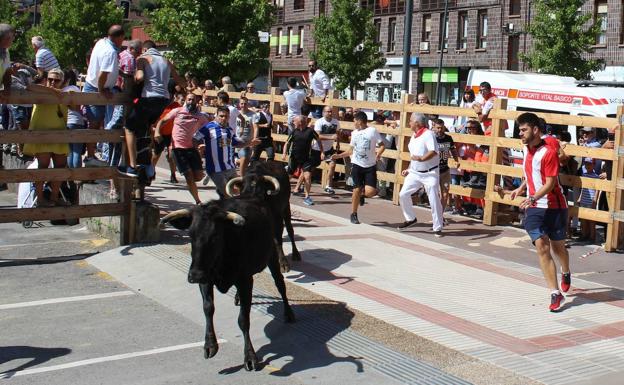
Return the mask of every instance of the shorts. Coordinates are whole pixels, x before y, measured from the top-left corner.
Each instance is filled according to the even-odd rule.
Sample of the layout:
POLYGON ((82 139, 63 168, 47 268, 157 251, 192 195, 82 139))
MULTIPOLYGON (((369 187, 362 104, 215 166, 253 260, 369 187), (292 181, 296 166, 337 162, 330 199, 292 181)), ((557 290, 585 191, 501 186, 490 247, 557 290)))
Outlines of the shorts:
POLYGON ((376 171, 377 173, 376 165, 369 167, 365 168, 360 166, 356 164, 352 164, 351 169, 351 177, 353 181, 353 187, 362 187, 366 185, 376 188, 377 186, 377 178, 376 171))
POLYGON ((451 178, 450 169, 439 174, 439 182, 440 188, 442 192, 448 192, 451 184, 451 178))
MULTIPOLYGON (((315 167, 319 166, 322 162, 321 157, 321 152, 317 150, 312 149, 310 154, 311 160, 314 166, 315 167)), ((333 148, 326 151, 324 151, 325 157, 324 161, 329 163, 331 161, 330 157, 334 154, 335 154, 335 148, 334 150, 333 148)))
POLYGON ((158 156, 162 154, 163 151, 171 145, 172 141, 172 135, 162 135, 161 138, 162 139, 160 142, 156 141, 154 141, 154 146, 153 150, 154 154, 158 156))
POLYGON ((237 153, 239 158, 250 158, 251 156, 252 148, 250 147, 242 147, 244 148, 239 148, 237 153))
MULTIPOLYGON (((106 105, 85 105, 87 119, 92 122, 104 122, 106 114, 106 105)), ((99 92, 97 87, 95 87, 85 82, 83 89, 83 92, 88 92, 95 93, 99 92)))
POLYGON ((197 150, 193 148, 187 149, 173 148, 173 157, 177 168, 180 173, 185 174, 189 171, 200 171, 203 169, 202 165, 202 161, 200 156, 197 150))
POLYGON ((305 172, 311 172, 315 167, 313 163, 311 158, 303 159, 290 156, 288 166, 290 174, 291 173, 293 173, 296 169, 300 168, 305 172))
POLYGON ((530 207, 526 211, 524 221, 524 226, 533 243, 538 239, 546 235, 551 241, 558 241, 565 240, 566 238, 568 215, 568 209, 551 209, 530 207))
POLYGON ((137 104, 133 106, 127 118, 125 127, 130 131, 135 132, 139 135, 141 135, 153 125, 158 119, 164 110, 170 102, 169 99, 157 97, 153 97, 149 98, 139 98, 137 104))

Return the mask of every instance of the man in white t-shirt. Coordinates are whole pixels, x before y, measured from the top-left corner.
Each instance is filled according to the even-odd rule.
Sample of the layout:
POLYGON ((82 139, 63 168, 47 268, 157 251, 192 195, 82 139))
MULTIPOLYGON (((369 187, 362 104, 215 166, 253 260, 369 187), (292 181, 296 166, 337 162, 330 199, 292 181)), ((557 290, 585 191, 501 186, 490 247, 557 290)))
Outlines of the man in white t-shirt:
POLYGON ((295 116, 298 116, 302 114, 302 108, 305 103, 309 100, 304 90, 297 88, 297 79, 294 77, 289 77, 287 80, 288 90, 283 93, 288 110, 287 113, 288 121, 289 135, 294 129, 293 120, 295 116))
POLYGON ((376 165, 382 154, 385 150, 385 146, 380 135, 376 129, 367 125, 368 119, 365 113, 360 111, 354 115, 354 121, 355 129, 352 133, 350 143, 350 149, 340 154, 334 154, 330 159, 335 160, 349 156, 352 164, 351 175, 354 185, 352 196, 352 213, 350 217, 351 223, 356 224, 360 223, 358 218, 357 211, 363 197, 372 197, 377 194, 377 184, 376 165))
MULTIPOLYGON (((308 63, 309 73, 310 96, 321 98, 323 103, 324 103, 328 95, 330 87, 330 81, 328 76, 323 70, 319 69, 316 61, 312 60, 308 63)), ((313 107, 311 112, 313 117, 317 119, 322 116, 323 105, 317 105, 313 107)))
POLYGON ((404 230, 416 224, 417 220, 412 201, 412 195, 423 186, 429 198, 433 222, 433 230, 436 237, 440 237, 443 226, 443 214, 440 196, 439 175, 439 165, 440 161, 438 144, 434 134, 428 127, 428 118, 422 114, 412 113, 410 120, 410 128, 414 131, 408 145, 411 161, 408 170, 401 171, 405 179, 400 192, 399 202, 406 222, 398 226, 398 230, 404 230))
POLYGON ((312 142, 311 153, 311 157, 314 167, 319 166, 324 159, 329 164, 328 183, 323 190, 328 194, 333 195, 335 192, 332 187, 333 181, 333 177, 336 165, 336 161, 331 159, 332 155, 336 152, 332 144, 337 143, 337 131, 339 128, 339 124, 338 120, 333 118, 333 114, 332 107, 326 105, 323 110, 323 117, 316 120, 314 127, 322 143, 323 150, 322 154, 318 142, 312 142))

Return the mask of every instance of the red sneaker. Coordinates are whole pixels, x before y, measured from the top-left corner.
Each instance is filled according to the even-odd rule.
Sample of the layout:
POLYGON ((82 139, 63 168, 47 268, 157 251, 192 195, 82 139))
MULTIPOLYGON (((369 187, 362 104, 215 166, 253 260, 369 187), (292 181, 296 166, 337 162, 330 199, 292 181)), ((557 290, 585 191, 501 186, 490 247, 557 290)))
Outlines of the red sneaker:
POLYGON ((548 309, 552 312, 556 312, 560 310, 562 305, 565 301, 565 297, 560 293, 552 293, 551 296, 551 303, 548 309))
POLYGON ((562 273, 560 287, 561 285, 561 291, 565 293, 569 291, 571 284, 571 273, 569 272, 567 273, 562 273))

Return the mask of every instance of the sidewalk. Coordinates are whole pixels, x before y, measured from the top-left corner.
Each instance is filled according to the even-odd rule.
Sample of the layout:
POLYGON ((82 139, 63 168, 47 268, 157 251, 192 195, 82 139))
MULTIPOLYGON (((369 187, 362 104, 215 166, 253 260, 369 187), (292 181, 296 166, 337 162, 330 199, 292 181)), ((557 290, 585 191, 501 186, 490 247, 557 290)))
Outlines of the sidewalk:
MULTIPOLYGON (((524 232, 514 228, 486 227, 466 218, 453 219, 441 239, 433 238, 425 209, 418 212, 420 223, 411 232, 401 233, 391 229, 402 220, 398 208, 386 201, 370 200, 360 211, 360 221, 371 224, 351 225, 346 217, 349 211, 349 195, 345 192, 332 197, 313 196, 317 204, 311 208, 300 206, 300 198, 293 198, 293 212, 302 220, 294 223, 303 262, 294 264, 286 277, 288 281, 403 329, 475 358, 547 384, 616 383, 624 372, 624 309, 622 273, 624 266, 622 254, 607 254, 601 251, 585 256, 595 248, 577 246, 571 248, 573 284, 563 311, 555 314, 548 312, 549 294, 537 265, 537 258, 524 232)), ((192 200, 184 186, 156 183, 147 196, 165 212, 186 206, 192 200)), ((204 199, 214 196, 214 191, 202 189, 199 194, 204 199)))

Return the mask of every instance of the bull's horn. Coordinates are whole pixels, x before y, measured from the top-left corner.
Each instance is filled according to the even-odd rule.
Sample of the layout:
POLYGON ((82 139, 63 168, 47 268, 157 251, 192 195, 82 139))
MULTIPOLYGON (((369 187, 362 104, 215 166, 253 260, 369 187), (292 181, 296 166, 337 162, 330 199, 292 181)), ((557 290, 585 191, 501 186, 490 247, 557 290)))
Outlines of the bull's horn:
POLYGON ((279 193, 280 189, 280 184, 277 178, 276 178, 272 176, 264 175, 263 178, 265 180, 272 183, 274 185, 274 189, 272 190, 268 190, 267 193, 269 195, 276 195, 279 193))
POLYGON ((234 212, 228 211, 227 212, 226 218, 231 221, 236 225, 239 226, 243 226, 245 223, 245 218, 242 216, 234 212))
POLYGON ((163 225, 174 219, 185 217, 190 217, 192 213, 191 214, 191 210, 187 209, 181 209, 172 212, 168 214, 160 220, 160 224, 163 225))
POLYGON ((225 190, 226 194, 229 196, 233 196, 232 189, 233 186, 235 185, 242 184, 243 178, 241 177, 236 177, 231 179, 230 179, 226 185, 225 190))

